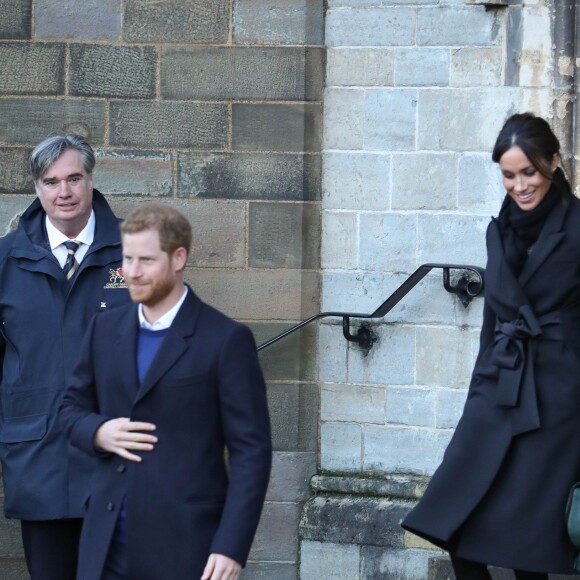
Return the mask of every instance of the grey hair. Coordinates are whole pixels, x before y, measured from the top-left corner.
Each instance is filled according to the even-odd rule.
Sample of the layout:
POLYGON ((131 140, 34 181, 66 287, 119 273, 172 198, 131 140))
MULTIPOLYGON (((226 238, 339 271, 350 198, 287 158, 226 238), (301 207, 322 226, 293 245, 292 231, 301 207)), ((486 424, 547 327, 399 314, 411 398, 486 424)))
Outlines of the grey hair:
POLYGON ((52 136, 44 140, 35 147, 30 156, 29 166, 32 177, 35 182, 41 178, 55 161, 67 150, 77 150, 81 155, 83 159, 83 166, 86 173, 91 175, 95 165, 95 158, 94 151, 85 139, 79 135, 72 133, 52 136))

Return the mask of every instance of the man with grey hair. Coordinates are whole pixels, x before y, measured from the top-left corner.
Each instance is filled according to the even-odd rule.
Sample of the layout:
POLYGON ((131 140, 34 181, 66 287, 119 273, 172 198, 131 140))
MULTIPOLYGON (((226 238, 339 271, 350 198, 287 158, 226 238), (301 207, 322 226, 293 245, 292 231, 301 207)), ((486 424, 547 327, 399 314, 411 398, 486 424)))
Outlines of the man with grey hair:
POLYGON ((83 138, 73 133, 50 137, 42 142, 31 152, 30 167, 37 197, 23 214, 16 230, 0 240, 0 449, 5 495, 5 516, 20 519, 27 567, 33 580, 71 580, 75 578, 79 536, 93 463, 90 458, 70 445, 56 423, 56 415, 76 359, 84 331, 94 314, 130 302, 121 267, 122 256, 118 221, 102 194, 93 188, 94 151, 83 138))

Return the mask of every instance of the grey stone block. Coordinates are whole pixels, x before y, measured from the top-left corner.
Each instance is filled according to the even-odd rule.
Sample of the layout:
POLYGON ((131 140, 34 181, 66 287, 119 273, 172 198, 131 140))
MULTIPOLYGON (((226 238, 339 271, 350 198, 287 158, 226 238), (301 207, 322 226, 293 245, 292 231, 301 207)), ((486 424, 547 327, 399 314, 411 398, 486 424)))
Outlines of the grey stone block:
POLYGON ((414 270, 416 263, 415 253, 417 229, 416 216, 402 213, 370 213, 360 215, 360 250, 359 266, 363 269, 396 272, 414 270))
POLYGON ((223 153, 180 153, 178 154, 177 175, 178 183, 177 190, 179 196, 186 197, 195 196, 209 198, 272 200, 299 201, 312 201, 320 199, 321 191, 321 156, 316 154, 223 153))
POLYGON ((31 24, 32 0, 0 0, 0 38, 5 39, 29 39, 31 35, 31 24))
POLYGON ((121 0, 83 0, 82 4, 74 0, 35 0, 34 5, 35 31, 35 38, 41 39, 66 38, 73 38, 77 40, 119 40, 121 31, 121 0))
POLYGON ((292 270, 233 270, 199 269, 198 268, 185 271, 185 277, 202 299, 232 317, 241 320, 283 321, 304 319, 318 313, 319 293, 319 276, 317 272, 292 270))
POLYGON ((28 169, 28 160, 30 153, 30 149, 18 148, 10 148, 0 147, 0 193, 34 193, 34 185, 28 169))
POLYGON ((324 383, 321 387, 321 408, 320 417, 322 421, 337 421, 384 424, 385 420, 386 390, 381 386, 370 386, 347 384, 324 383))
MULTIPOLYGON (((316 363, 316 347, 318 334, 316 325, 309 325, 289 335, 260 351, 260 361, 266 380, 293 380, 312 381, 316 379, 317 370, 316 363)), ((264 323, 252 323, 251 326, 258 345, 262 344, 274 337, 286 331, 290 325, 286 324, 264 323)))
POLYGON ((17 520, 0 517, 0 561, 5 558, 19 558, 23 556, 23 551, 20 527, 20 522, 17 520))
POLYGON ((268 383, 268 398, 272 428, 272 436, 274 451, 305 451, 316 452, 318 447, 319 390, 316 384, 299 383, 289 384, 268 383))
POLYGON ((24 144, 35 145, 43 139, 56 132, 67 131, 79 133, 85 137, 95 147, 103 142, 105 112, 105 105, 103 101, 94 100, 20 99, 9 99, 0 99, 0 144, 24 144))
POLYGON ((459 179, 458 206, 460 210, 473 212, 480 211, 489 212, 489 215, 497 215, 505 192, 502 183, 501 173, 498 166, 492 162, 490 154, 464 154, 459 159, 459 179))
POLYGON ((155 48, 150 46, 122 46, 98 44, 71 44, 70 53, 69 94, 76 96, 89 96, 127 98, 155 98, 155 92, 157 57, 155 48))
POLYGON ((273 503, 267 502, 264 506, 261 519, 250 554, 250 560, 266 560, 296 562, 298 555, 298 539, 296 531, 299 523, 299 505, 294 503, 273 503))
POLYGON ((338 544, 327 542, 301 541, 300 579, 307 580, 323 579, 328 580, 351 580, 359 578, 360 556, 360 546, 345 544, 338 544))
POLYGON ((316 269, 320 267, 320 212, 318 204, 309 204, 251 203, 249 211, 249 266, 256 268, 295 268, 316 269))
POLYGON ((370 210, 387 210, 389 206, 389 198, 391 174, 391 155, 382 153, 350 152, 336 152, 325 152, 323 167, 323 207, 327 209, 348 210, 348 209, 361 211, 370 210))
POLYGON ((28 195, 2 195, 2 202, 0 205, 0 236, 3 236, 10 232, 15 230, 18 224, 20 216, 25 210, 34 200, 36 196, 28 195))
POLYGON ((461 46, 485 46, 497 44, 500 38, 499 32, 502 28, 500 16, 497 11, 489 11, 483 6, 439 6, 435 7, 422 7, 418 9, 417 18, 417 45, 432 46, 450 46, 454 45, 461 46))
POLYGON ((322 217, 323 226, 322 251, 321 259, 323 267, 332 269, 339 268, 353 269, 358 267, 358 249, 357 245, 358 235, 358 214, 354 212, 344 212, 324 211, 322 217))
POLYGON ((400 48, 395 51, 395 59, 394 82, 395 86, 445 86, 449 84, 449 65, 450 59, 449 50, 444 49, 426 48, 400 48))
POLYGON ((403 533, 400 522, 411 508, 411 502, 383 498, 331 495, 320 494, 307 501, 304 507, 300 525, 300 536, 306 540, 315 540, 325 542, 355 544, 367 544, 397 548, 403 548, 403 533))
POLYGON ((319 329, 319 338, 317 350, 319 354, 318 371, 319 379, 322 381, 346 383, 347 379, 347 364, 348 346, 346 341, 343 336, 342 327, 336 324, 322 323, 319 329))
POLYGON ((360 580, 425 580, 428 575, 429 562, 432 552, 418 549, 408 549, 402 550, 384 549, 373 546, 362 546, 361 551, 361 569, 360 580))
POLYGON ((370 425, 364 427, 364 453, 363 470, 385 473, 399 472, 426 475, 432 475, 440 463, 444 452, 451 437, 451 432, 425 429, 414 429, 403 427, 379 426, 370 425))
POLYGON ((416 427, 436 427, 436 406, 437 396, 435 391, 431 389, 411 387, 400 387, 390 386, 387 389, 386 402, 386 422, 390 424, 399 424, 416 427))
POLYGON ((392 208, 399 210, 434 210, 455 209, 457 205, 457 156, 453 154, 412 153, 393 155, 393 171, 392 208))
POLYGON ((298 502, 306 500, 310 495, 309 483, 317 468, 317 452, 274 452, 273 457, 272 472, 269 486, 266 497, 266 501, 293 502, 298 502))
POLYGON ((394 79, 394 50, 390 48, 376 48, 337 47, 328 49, 327 80, 327 86, 392 86, 394 79))
POLYGON ((360 472, 362 467, 362 432, 361 425, 356 423, 336 422, 321 422, 320 450, 321 462, 321 469, 336 472, 360 472))
POLYGON ((161 50, 161 97, 167 99, 224 100, 228 99, 249 100, 320 100, 323 80, 323 51, 319 49, 306 49, 302 47, 279 48, 275 47, 211 47, 169 46, 161 50))
POLYGON ((328 9, 326 20, 326 45, 331 46, 388 46, 413 45, 416 17, 416 11, 410 8, 374 7, 362 7, 349 9, 328 9))
POLYGON ((28 580, 30 579, 24 558, 0 558, 0 577, 6 580, 28 580))
POLYGON ((65 49, 64 44, 19 43, 15 42, 0 42, 0 94, 58 95, 62 93, 64 88, 64 71, 65 49))
POLYGON ((233 39, 235 43, 245 44, 306 45, 324 45, 324 0, 237 0, 233 6, 233 39))
POLYGON ((353 150, 359 150, 363 149, 365 130, 365 91, 356 89, 331 89, 326 90, 324 105, 324 149, 353 150))
POLYGON ((325 492, 333 494, 347 494, 360 496, 387 497, 394 497, 404 499, 416 499, 422 497, 430 478, 405 474, 387 474, 374 478, 356 475, 350 476, 316 475, 311 479, 311 487, 314 492, 325 492))
POLYGON ((365 100, 365 111, 364 120, 365 124, 364 137, 365 150, 384 150, 403 151, 415 149, 415 135, 418 95, 416 90, 410 89, 373 89, 366 91, 365 100))
POLYGON ((94 176, 94 184, 101 192, 111 195, 139 195, 157 197, 163 197, 172 195, 173 189, 172 160, 171 154, 164 152, 130 151, 96 150, 97 161, 94 176))
POLYGON ((144 2, 140 0, 124 0, 123 36, 124 40, 139 42, 164 42, 225 43, 228 38, 229 0, 160 0, 144 2))
POLYGON ((113 101, 110 106, 110 141, 112 145, 149 148, 154 147, 183 147, 221 149, 225 148, 227 143, 227 108, 226 104, 203 103, 157 102, 113 101))
MULTIPOLYGON (((192 226, 192 246, 188 265, 200 268, 218 267, 223 268, 242 268, 245 264, 245 234, 246 212, 245 204, 216 202, 211 200, 186 200, 162 199, 163 203, 170 205, 183 213, 188 219, 192 226)), ((123 218, 133 209, 143 203, 143 199, 119 201, 113 204, 116 215, 123 218)), ((196 286, 195 278, 192 285, 196 286)))
POLYGON ((443 429, 455 428, 462 414, 467 396, 467 389, 451 389, 447 390, 439 390, 437 393, 437 416, 436 427, 443 429))
POLYGON ((455 87, 482 86, 500 86, 504 67, 503 58, 503 52, 502 48, 476 47, 464 47, 451 51, 450 85, 455 87))
POLYGON ((293 563, 288 563, 270 562, 267 561, 263 562, 248 562, 246 566, 242 571, 240 575, 240 580, 296 580, 297 576, 297 565, 293 563))
POLYGON ((239 150, 264 151, 321 151, 322 118, 321 106, 317 104, 233 104, 232 109, 232 148, 239 150))

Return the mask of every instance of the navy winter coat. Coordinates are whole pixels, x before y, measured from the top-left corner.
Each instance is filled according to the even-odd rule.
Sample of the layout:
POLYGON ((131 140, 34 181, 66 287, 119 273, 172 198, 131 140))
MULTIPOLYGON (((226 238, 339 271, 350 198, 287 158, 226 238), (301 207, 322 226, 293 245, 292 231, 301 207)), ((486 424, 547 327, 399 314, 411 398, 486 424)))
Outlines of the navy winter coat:
POLYGON ((45 214, 38 200, 34 201, 22 216, 17 230, 0 239, 0 346, 2 377, 0 384, 0 449, 5 495, 5 513, 7 517, 30 520, 39 520, 81 517, 94 461, 79 450, 72 447, 56 423, 56 415, 79 352, 82 337, 92 317, 97 313, 131 301, 120 271, 122 256, 118 221, 103 196, 94 189, 93 204, 96 220, 95 237, 71 284, 66 281, 65 276, 43 235, 45 214))

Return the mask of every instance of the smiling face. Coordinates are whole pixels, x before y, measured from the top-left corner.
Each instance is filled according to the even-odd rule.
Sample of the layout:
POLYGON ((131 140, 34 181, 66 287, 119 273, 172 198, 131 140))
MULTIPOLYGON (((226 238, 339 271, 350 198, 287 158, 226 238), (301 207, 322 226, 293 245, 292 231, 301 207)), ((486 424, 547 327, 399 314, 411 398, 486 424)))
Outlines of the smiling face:
POLYGON ((187 253, 184 248, 178 248, 171 254, 164 252, 160 246, 158 230, 149 229, 135 233, 126 233, 122 235, 123 251, 123 274, 133 301, 142 304, 147 308, 146 316, 151 323, 178 302, 183 292, 183 281, 182 274, 187 258, 187 253), (147 311, 155 310, 156 315, 152 321, 147 315, 147 311))
MULTIPOLYGON (((499 163, 503 178, 503 184, 508 195, 515 201, 519 208, 525 211, 529 211, 537 207, 544 198, 550 187, 552 182, 541 173, 531 162, 519 146, 513 146, 501 156, 499 163)), ((559 161, 559 156, 555 153, 550 166, 550 173, 554 173, 559 161)))
POLYGON ((35 183, 35 189, 41 204, 52 224, 63 233, 71 238, 77 235, 86 225, 91 214, 92 208, 93 187, 92 176, 85 171, 81 152, 70 148, 62 154, 35 183))

